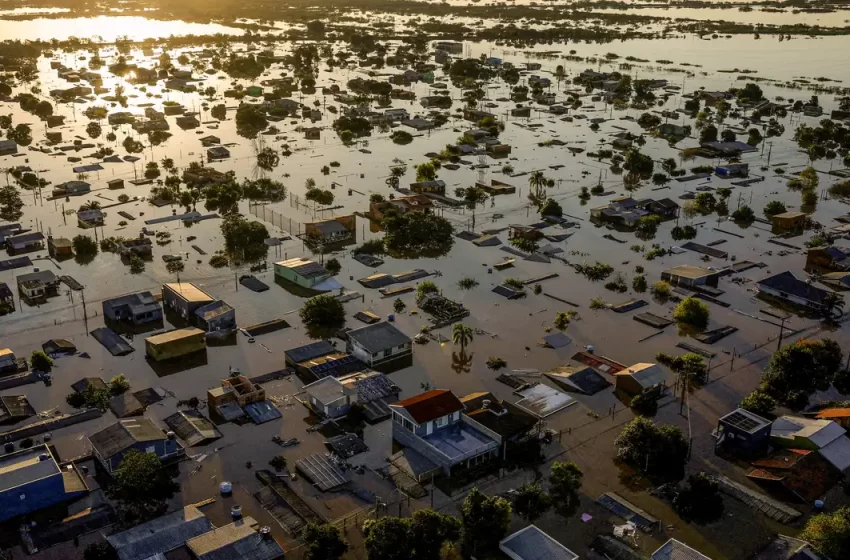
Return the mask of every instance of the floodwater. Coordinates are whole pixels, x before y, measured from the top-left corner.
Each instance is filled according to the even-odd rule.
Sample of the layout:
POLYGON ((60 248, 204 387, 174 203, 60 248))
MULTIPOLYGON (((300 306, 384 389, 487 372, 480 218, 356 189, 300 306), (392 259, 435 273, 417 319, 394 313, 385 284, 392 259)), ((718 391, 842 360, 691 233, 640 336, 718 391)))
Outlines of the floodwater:
MULTIPOLYGON (((126 374, 134 390, 162 386, 171 396, 145 413, 160 420, 174 412, 177 399, 200 398, 234 367, 252 377, 284 368, 283 351, 309 341, 296 313, 304 299, 275 284, 271 270, 256 275, 272 287, 265 293, 252 293, 234 281, 247 270, 213 269, 206 261, 222 244, 218 219, 186 227, 175 221, 152 227, 171 233, 171 244, 154 247, 154 259, 142 274, 132 275, 114 254, 101 254, 90 264, 36 260, 36 266, 74 277, 85 286, 85 294, 64 292, 41 307, 27 307, 0 319, 0 340, 23 357, 52 337, 68 338, 90 356, 58 358, 51 386, 31 385, 2 392, 27 395, 36 410, 69 409, 64 400, 70 384, 82 377, 126 374), (258 337, 255 344, 238 334, 233 345, 208 348, 202 361, 171 368, 153 367, 144 357, 144 335, 133 338, 134 354, 114 358, 87 333, 102 325, 101 301, 137 290, 158 290, 160 283, 177 280, 165 270, 162 254, 181 253, 187 265, 179 281, 192 282, 236 307, 240 326, 284 317, 293 327, 258 337)), ((627 364, 653 360, 657 352, 675 353, 680 338, 673 325, 661 334, 623 314, 589 308, 590 299, 600 297, 613 304, 641 297, 650 304, 641 310, 669 316, 673 304, 653 301, 649 294, 615 293, 587 280, 557 259, 548 264, 524 261, 503 272, 488 270, 508 253, 457 239, 449 255, 436 259, 388 260, 378 271, 393 273, 419 268, 442 273, 432 278, 445 293, 472 311, 465 323, 480 330, 464 356, 451 343, 416 346, 414 366, 390 375, 407 398, 426 386, 451 388, 457 395, 486 390, 514 402, 516 398, 484 364, 488 356, 502 356, 510 369, 548 369, 568 363, 575 352, 593 344, 597 353, 627 364), (531 279, 552 273, 559 275, 541 283, 544 293, 509 302, 489 290, 507 278, 531 279), (538 346, 558 311, 579 312, 566 331, 573 343, 556 351, 538 346), (472 276, 481 284, 471 291, 459 290, 457 281, 472 276)), ((69 238, 83 232, 61 213, 91 200, 112 205, 122 193, 140 200, 107 209, 106 225, 96 235, 135 237, 146 219, 170 215, 177 207, 156 208, 145 201, 150 187, 128 185, 122 192, 105 190, 105 181, 118 177, 129 180, 141 175, 146 163, 170 157, 180 169, 205 157, 199 138, 210 133, 221 137, 232 157, 210 165, 243 178, 258 176, 254 154, 263 146, 293 150, 269 176, 283 182, 290 191, 286 201, 267 206, 286 220, 266 223, 272 236, 299 232, 298 224, 324 216, 367 210, 370 194, 394 195, 384 182, 395 159, 408 164, 402 187, 416 179, 413 167, 458 138, 471 124, 457 119, 400 147, 378 130, 355 146, 343 146, 332 129, 334 99, 321 95, 321 87, 367 75, 365 69, 320 71, 315 94, 294 94, 294 99, 323 111, 322 120, 314 124, 298 118, 273 123, 279 131, 258 142, 237 136, 233 119, 237 102, 221 96, 235 81, 221 74, 207 75, 197 89, 215 88, 214 104, 224 102, 230 110, 226 121, 183 132, 170 119, 172 137, 162 145, 145 149, 137 163, 107 163, 87 177, 94 190, 90 195, 48 202, 25 192, 24 226, 69 238), (304 197, 308 177, 335 193, 334 210, 319 213, 293 201, 304 197), (306 141, 299 127, 322 126, 322 140, 306 141), (121 226, 120 209, 137 218, 121 226), (320 168, 338 161, 327 176, 320 168)), ((485 101, 507 124, 500 138, 514 148, 508 160, 471 157, 458 171, 440 170, 449 196, 478 180, 498 179, 516 185, 518 193, 495 198, 473 212, 448 208, 439 210, 459 230, 497 230, 506 244, 506 226, 538 221, 528 202, 527 172, 542 170, 556 182, 548 192, 578 224, 568 240, 555 244, 569 262, 608 262, 631 284, 636 264, 643 266, 651 283, 669 266, 684 264, 721 267, 731 263, 720 258, 704 262, 697 253, 685 252, 647 261, 629 248, 634 244, 672 246, 672 221, 662 225, 654 241, 640 242, 631 234, 592 226, 588 210, 624 193, 622 178, 609 171, 609 165, 559 147, 541 147, 537 144, 554 138, 591 153, 624 129, 638 134, 640 110, 615 111, 589 99, 573 114, 607 118, 595 132, 583 118, 568 123, 541 111, 528 120, 509 117, 508 85, 494 80, 485 101), (610 193, 583 203, 578 197, 581 186, 594 186, 599 179, 610 193), (500 171, 506 163, 514 167, 514 178, 500 171)), ((635 77, 665 78, 689 91, 741 85, 736 75, 717 72, 738 67, 781 82, 761 84, 767 97, 808 98, 812 92, 779 87, 793 78, 825 76, 845 84, 850 80, 844 36, 780 41, 742 37, 704 41, 693 37, 596 45, 545 45, 524 53, 487 43, 468 44, 470 56, 493 55, 515 63, 540 60, 545 75, 563 63, 569 76, 556 90, 589 66, 615 71, 618 63, 571 62, 560 56, 604 57, 609 52, 653 61, 633 67, 635 77), (654 61, 673 59, 670 67, 654 61)), ((786 269, 802 275, 804 252, 772 244, 764 223, 745 229, 712 215, 694 219, 700 244, 725 239, 718 247, 737 258, 767 265, 738 275, 742 283, 721 282, 728 308, 711 305, 711 328, 728 324, 740 330, 712 346, 712 383, 693 395, 691 418, 696 451, 692 467, 731 470, 712 457, 710 427, 752 388, 775 343, 779 331, 761 311, 767 304, 754 298, 753 281, 786 269), (731 352, 744 355, 730 363, 731 352)), ((293 399, 304 383, 294 378, 268 383, 267 392, 280 400, 283 419, 260 426, 221 425, 223 439, 189 454, 207 453, 207 459, 182 466, 180 501, 186 504, 216 495, 218 481, 234 481, 236 494, 213 505, 213 521, 222 524, 234 500, 288 543, 292 542, 250 496, 259 486, 253 473, 281 451, 293 471, 296 459, 323 451, 324 435, 306 432, 306 410, 293 399), (282 451, 269 441, 273 435, 301 438, 302 445, 282 451)), ((615 490, 677 528, 674 534, 718 558, 741 558, 746 551, 733 536, 718 540, 706 530, 681 525, 663 502, 621 481, 611 458, 612 439, 631 415, 609 391, 585 399, 546 420, 547 427, 566 433, 546 451, 548 457, 577 461, 586 473, 584 493, 591 500, 604 491, 615 490)), ((782 200, 792 209, 800 206, 799 194, 786 190, 786 178, 774 171, 779 164, 789 173, 804 169, 808 159, 789 138, 800 123, 815 125, 819 119, 794 115, 781 120, 786 135, 769 140, 765 150, 742 156, 765 181, 746 188, 734 188, 729 207, 745 202, 759 212, 769 200, 782 200)), ((387 317, 394 303, 355 281, 374 272, 341 251, 334 255, 343 265, 338 281, 365 297, 346 304, 349 327, 360 325, 350 316, 363 309, 387 317)), ((141 115, 144 105, 176 101, 212 120, 199 94, 163 91, 161 85, 136 87, 108 75, 104 67, 104 87, 126 86, 129 110, 141 115)), ((105 141, 109 125, 95 141, 86 136, 86 106, 108 104, 104 100, 55 106, 66 119, 61 146, 79 140, 110 146, 123 156, 122 139, 134 133, 128 124, 115 127, 117 142, 105 141)), ((86 163, 23 148, 19 157, 0 157, 1 167, 28 165, 53 184, 76 178, 72 168, 86 163)), ((370 503, 349 493, 321 494, 301 479, 293 484, 321 514, 332 520, 370 503)), ((62 458, 86 454, 83 436, 115 421, 111 414, 53 435, 62 458)), ((386 422, 365 429, 369 452, 351 461, 379 469, 390 452, 390 425, 386 422)), ((672 184, 660 191, 646 184, 634 196, 675 199, 699 186, 730 186, 719 179, 672 184)), ((391 502, 398 498, 390 484, 368 469, 354 483, 391 502)), ((0 112, 33 125, 34 147, 43 144, 45 128, 13 102, 0 102, 0 112)), ((648 137, 643 151, 658 160, 672 156, 685 168, 717 161, 683 162, 666 142, 648 137)), ((839 201, 820 201, 813 217, 825 225, 848 210, 839 201)), ((310 254, 296 238, 269 252, 268 262, 310 254)), ((42 91, 65 87, 44 56, 38 63, 42 91)), ((140 38, 165 35, 168 22, 150 21, 144 29, 107 30, 140 38)), ((404 312, 395 317, 400 329, 412 336, 427 322, 425 315, 404 312)), ((801 335, 820 336, 815 320, 794 317, 786 324, 801 335)), ((672 398, 658 415, 661 421, 688 427, 672 398)), ((88 52, 54 54, 66 66, 85 67, 88 52)), ((376 237, 365 220, 358 219, 357 242, 376 237)), ((261 79, 236 81, 244 86, 281 75, 281 67, 271 67, 261 79)), ((0 281, 15 287, 15 277, 30 269, 0 272, 0 281)), ((134 62, 151 67, 160 52, 148 57, 134 50, 134 62)), ((392 102, 414 114, 425 114, 418 102, 392 102)), ((28 38, 51 39, 49 28, 32 28, 28 38)), ((461 92, 449 83, 454 113, 461 107, 461 92)), ((684 100, 674 92, 662 108, 677 109, 684 100)), ((585 536, 570 534, 566 542, 580 551, 585 536)), ((409 86, 419 98, 430 93, 426 83, 409 86)), ((832 96, 820 96, 826 113, 837 105, 832 96)), ((437 505, 456 512, 448 497, 438 495, 437 505)), ((823 172, 840 163, 819 161, 814 167, 823 172)), ((103 60, 118 56, 112 47, 100 49, 103 60)), ((409 310, 416 309, 412 294, 400 296, 409 310)), ((820 190, 836 180, 821 172, 820 190)), ((831 334, 847 347, 845 328, 831 334)), ((3 21, 0 30, 4 34, 20 22, 3 21)), ((518 486, 523 480, 503 480, 501 489, 518 486)), ((251 219, 257 219, 244 202, 239 209, 251 219)), ((804 237, 787 241, 802 248, 804 237)), ((677 148, 697 145, 692 137, 677 148)), ((767 528, 741 524, 745 531, 767 528)), ((69 20, 43 20, 67 26, 69 20)), ((278 55, 290 47, 276 44, 278 55)), ((450 338, 450 328, 436 332, 450 338)), ((174 61, 183 51, 171 50, 174 61)))
POLYGON ((113 42, 120 38, 128 38, 134 41, 139 41, 150 38, 165 38, 171 36, 200 35, 215 34, 240 35, 244 32, 240 29, 212 23, 196 23, 180 21, 164 21, 137 16, 105 16, 66 18, 39 18, 24 20, 10 20, 0 21, 0 38, 7 40, 30 40, 37 38, 65 40, 72 37, 89 38, 106 42, 113 42))

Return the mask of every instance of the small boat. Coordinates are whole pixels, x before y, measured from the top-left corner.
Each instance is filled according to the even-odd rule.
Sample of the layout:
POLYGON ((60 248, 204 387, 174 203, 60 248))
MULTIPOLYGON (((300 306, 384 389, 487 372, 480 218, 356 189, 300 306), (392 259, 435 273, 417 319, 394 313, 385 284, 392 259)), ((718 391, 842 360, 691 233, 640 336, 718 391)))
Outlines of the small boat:
POLYGON ((507 268, 512 267, 515 261, 515 258, 507 258, 501 262, 494 264, 493 267, 497 270, 503 270, 507 268))

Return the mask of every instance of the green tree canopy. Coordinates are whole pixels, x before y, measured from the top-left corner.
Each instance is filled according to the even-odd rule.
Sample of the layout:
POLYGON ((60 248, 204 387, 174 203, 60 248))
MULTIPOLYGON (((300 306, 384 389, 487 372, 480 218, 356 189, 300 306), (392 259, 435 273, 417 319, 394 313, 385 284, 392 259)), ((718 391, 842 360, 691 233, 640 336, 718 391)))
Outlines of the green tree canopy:
POLYGON ((462 506, 461 518, 463 527, 463 547, 466 554, 478 557, 487 556, 496 552, 499 544, 506 534, 510 523, 511 506, 509 502, 500 497, 489 497, 480 492, 477 488, 473 488, 466 497, 462 506))
POLYGON ((550 472, 549 481, 551 486, 550 491, 555 511, 566 519, 573 516, 577 511, 580 504, 578 491, 582 483, 583 473, 579 467, 574 463, 570 462, 568 463, 555 461, 553 464, 550 472))
POLYGON ((643 417, 637 417, 627 424, 616 439, 617 457, 621 460, 639 469, 650 476, 666 480, 677 480, 682 478, 688 451, 688 443, 680 429, 675 426, 658 426, 653 421, 643 417))
POLYGON ((306 549, 305 554, 305 560, 339 560, 348 550, 349 546, 339 528, 330 524, 320 524, 313 522, 306 525, 303 531, 302 538, 306 549))
POLYGON ((158 456, 153 453, 143 453, 136 450, 131 450, 125 453, 106 490, 108 497, 118 502, 121 515, 127 524, 136 524, 162 515, 167 509, 167 501, 179 490, 179 486, 174 480, 171 472, 163 467, 158 456))
POLYGON ((800 536, 800 538, 811 544, 817 552, 834 559, 841 559, 850 558, 850 507, 843 506, 830 513, 823 513, 812 516, 808 521, 800 536))

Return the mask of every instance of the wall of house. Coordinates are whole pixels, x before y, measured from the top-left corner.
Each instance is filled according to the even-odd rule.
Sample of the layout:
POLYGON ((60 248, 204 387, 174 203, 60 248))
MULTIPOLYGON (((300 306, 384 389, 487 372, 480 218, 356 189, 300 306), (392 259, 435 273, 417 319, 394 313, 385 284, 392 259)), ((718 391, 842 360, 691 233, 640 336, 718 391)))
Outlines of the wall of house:
POLYGON ((132 449, 145 453, 152 452, 162 459, 176 454, 179 450, 176 440, 172 440, 165 438, 161 440, 137 443, 122 452, 116 454, 106 460, 106 462, 109 466, 110 472, 114 472, 120 465, 121 461, 126 453, 132 449))
POLYGON ((62 501, 65 497, 64 481, 61 473, 57 473, 46 478, 32 482, 26 485, 10 489, 0 493, 0 522, 11 518, 40 510, 62 501))
POLYGON ((789 293, 785 293, 763 285, 757 285, 758 291, 790 302, 804 307, 815 308, 815 309, 820 307, 819 305, 789 293))
POLYGON ((761 429, 753 433, 746 432, 736 427, 721 421, 725 434, 725 438, 721 446, 726 451, 745 457, 756 457, 765 453, 768 448, 770 437, 770 430, 771 426, 768 424, 761 429))

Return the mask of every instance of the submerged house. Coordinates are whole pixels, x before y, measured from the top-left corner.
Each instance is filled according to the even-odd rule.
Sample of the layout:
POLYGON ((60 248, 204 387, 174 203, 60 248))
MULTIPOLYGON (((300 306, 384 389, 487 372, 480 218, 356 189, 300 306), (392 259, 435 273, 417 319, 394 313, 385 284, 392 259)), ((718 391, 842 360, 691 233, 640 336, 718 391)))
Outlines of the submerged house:
POLYGON ((716 429, 713 433, 715 440, 715 451, 720 450, 744 457, 756 457, 764 455, 769 449, 772 422, 746 410, 739 408, 720 418, 716 429))
POLYGON ((666 385, 667 377, 663 370, 656 364, 650 363, 638 363, 623 370, 615 373, 615 388, 633 395, 638 395, 650 391, 662 391, 666 385))
POLYGON ((304 223, 306 240, 315 243, 329 244, 349 241, 354 242, 356 223, 356 218, 353 214, 349 214, 315 222, 304 223))
POLYGON ((150 292, 144 291, 106 300, 102 304, 103 314, 107 319, 124 322, 134 325, 161 321, 163 313, 161 305, 150 292))
POLYGON ((36 251, 44 248, 44 244, 45 236, 40 232, 30 232, 28 233, 22 233, 6 237, 6 248, 11 255, 27 252, 36 251))
POLYGON ((20 296, 29 302, 38 301, 42 301, 48 297, 57 295, 60 279, 50 270, 43 270, 20 275, 17 278, 18 289, 20 296))
POLYGON ((194 318, 194 313, 199 309, 214 302, 214 298, 193 284, 185 282, 178 283, 168 283, 163 285, 162 290, 162 300, 165 306, 170 308, 186 321, 192 321, 194 318))
POLYGON ((818 452, 840 472, 847 470, 850 466, 850 439, 846 435, 846 430, 833 421, 822 419, 814 419, 790 416, 782 416, 774 421, 771 430, 771 442, 774 446, 800 450, 812 450, 818 452))
POLYGON ((456 470, 466 468, 494 458, 499 454, 500 442, 476 428, 463 416, 464 405, 451 391, 438 389, 429 391, 390 405, 392 412, 392 438, 403 446, 412 448, 444 474, 449 475, 456 470))
POLYGON ((183 449, 172 433, 167 434, 146 417, 121 420, 89 437, 94 456, 110 475, 114 473, 126 453, 132 450, 144 453, 154 453, 162 460, 175 459, 183 453, 183 449))
POLYGON ((771 296, 792 304, 818 311, 823 309, 830 291, 817 287, 810 283, 796 278, 789 270, 763 279, 756 283, 758 293, 771 296))
POLYGON ((347 332, 347 352, 371 368, 381 372, 388 373, 412 365, 412 340, 389 322, 379 322, 354 329, 347 332))
POLYGON ((297 257, 290 259, 274 263, 274 270, 275 276, 294 283, 301 287, 317 291, 329 291, 338 289, 342 286, 336 280, 332 278, 332 274, 321 264, 303 257, 297 257))
POLYGON ((158 362, 182 357, 206 349, 206 332, 194 327, 177 329, 145 338, 146 355, 151 359, 158 362))
POLYGON ((229 332, 236 328, 237 324, 235 314, 235 308, 223 301, 217 300, 197 309, 194 313, 194 323, 208 333, 225 332, 229 332))
POLYGON ((675 286, 682 286, 688 288, 698 288, 704 286, 717 287, 720 276, 719 272, 705 268, 689 265, 678 265, 662 272, 661 279, 675 286))
POLYGON ((331 418, 337 418, 347 414, 353 403, 357 402, 357 392, 334 377, 329 376, 304 386, 303 390, 306 394, 310 405, 314 410, 331 418))
POLYGON ((73 463, 60 466, 48 445, 42 444, 26 449, 22 449, 0 457, 0 505, 0 522, 23 515, 30 514, 54 505, 84 496, 89 490, 84 478, 73 463))

